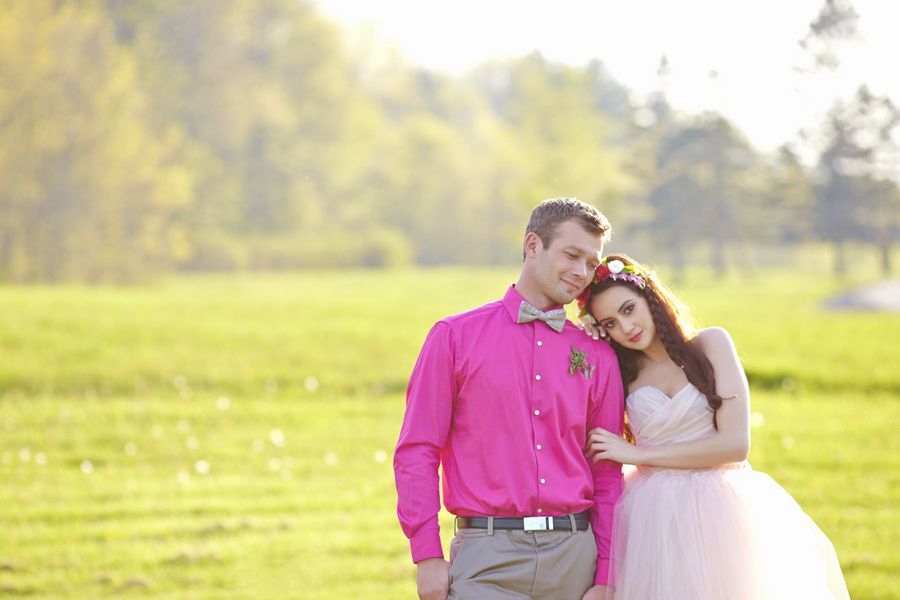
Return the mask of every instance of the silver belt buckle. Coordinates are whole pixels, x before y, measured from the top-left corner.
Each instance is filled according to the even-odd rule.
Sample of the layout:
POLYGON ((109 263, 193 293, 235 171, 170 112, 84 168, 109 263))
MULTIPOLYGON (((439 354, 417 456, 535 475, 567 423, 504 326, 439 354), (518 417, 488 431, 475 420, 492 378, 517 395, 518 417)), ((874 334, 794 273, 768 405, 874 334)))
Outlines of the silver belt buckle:
POLYGON ((553 524, 549 517, 532 517, 523 517, 523 527, 524 531, 544 531, 553 529, 553 524))

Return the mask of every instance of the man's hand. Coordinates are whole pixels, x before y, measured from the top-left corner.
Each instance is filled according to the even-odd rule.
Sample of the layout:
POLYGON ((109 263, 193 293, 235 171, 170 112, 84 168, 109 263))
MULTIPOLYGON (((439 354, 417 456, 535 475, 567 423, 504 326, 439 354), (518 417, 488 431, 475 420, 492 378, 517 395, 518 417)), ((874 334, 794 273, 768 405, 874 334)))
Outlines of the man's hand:
POLYGON ((449 573, 450 563, 442 558, 436 558, 423 559, 417 563, 417 587, 420 600, 446 600, 449 590, 449 573))
POLYGON ((603 585, 595 585, 586 591, 581 600, 612 600, 614 593, 614 588, 603 585))

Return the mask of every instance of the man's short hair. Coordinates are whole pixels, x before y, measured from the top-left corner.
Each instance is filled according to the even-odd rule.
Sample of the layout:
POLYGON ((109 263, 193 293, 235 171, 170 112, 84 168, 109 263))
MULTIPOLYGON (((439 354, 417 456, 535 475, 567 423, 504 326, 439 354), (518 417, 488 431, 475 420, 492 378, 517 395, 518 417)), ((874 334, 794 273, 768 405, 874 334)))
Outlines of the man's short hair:
POLYGON ((611 233, 611 227, 607 218, 595 207, 577 199, 564 197, 545 200, 535 207, 531 213, 526 230, 526 234, 533 232, 537 234, 545 248, 549 246, 558 233, 558 225, 573 219, 587 231, 595 235, 600 235, 603 242, 607 242, 611 233))

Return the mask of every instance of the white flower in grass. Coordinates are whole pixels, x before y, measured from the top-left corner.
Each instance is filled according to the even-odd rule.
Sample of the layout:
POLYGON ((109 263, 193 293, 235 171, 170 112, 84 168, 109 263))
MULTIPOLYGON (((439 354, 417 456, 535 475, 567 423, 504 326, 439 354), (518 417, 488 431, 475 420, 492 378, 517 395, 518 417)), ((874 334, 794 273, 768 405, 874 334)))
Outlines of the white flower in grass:
POLYGON ((22 462, 28 462, 31 460, 32 456, 30 449, 26 448, 22 448, 19 452, 19 457, 22 462))
POLYGON ((47 455, 43 452, 37 452, 34 457, 35 463, 42 466, 47 464, 47 455))
POLYGON ((782 439, 782 445, 785 449, 789 450, 794 448, 795 444, 795 439, 791 436, 784 436, 782 439))
POLYGON ((338 462, 338 455, 333 452, 329 452, 325 454, 324 459, 325 464, 329 466, 335 466, 338 462))
POLYGON ((94 470, 94 466, 91 460, 84 460, 80 465, 80 470, 85 474, 92 474, 94 470))
POLYGON ((752 427, 762 427, 765 423, 765 418, 762 412, 755 411, 751 413, 750 419, 750 423, 752 427))
POLYGON ((607 267, 612 274, 617 274, 621 273, 625 266, 623 262, 619 260, 612 260, 607 263, 607 267))
POLYGON ((307 376, 304 381, 304 386, 307 391, 314 392, 319 389, 319 382, 316 377, 311 376, 307 376))
POLYGON ((192 391, 190 386, 185 376, 181 375, 178 375, 173 378, 173 384, 180 396, 184 399, 189 399, 192 395, 192 391))
POLYGON ((220 396, 215 403, 217 409, 221 411, 225 411, 229 410, 230 406, 230 399, 224 396, 220 396))
POLYGON ((207 461, 203 460, 199 460, 195 463, 194 468, 197 473, 201 475, 207 475, 210 471, 210 465, 207 461))
POLYGON ((374 454, 374 461, 379 464, 381 464, 387 461, 388 455, 386 451, 379 449, 374 454))
POLYGON ((283 432, 279 429, 275 429, 270 432, 269 436, 273 445, 279 448, 284 447, 285 443, 285 436, 283 432))

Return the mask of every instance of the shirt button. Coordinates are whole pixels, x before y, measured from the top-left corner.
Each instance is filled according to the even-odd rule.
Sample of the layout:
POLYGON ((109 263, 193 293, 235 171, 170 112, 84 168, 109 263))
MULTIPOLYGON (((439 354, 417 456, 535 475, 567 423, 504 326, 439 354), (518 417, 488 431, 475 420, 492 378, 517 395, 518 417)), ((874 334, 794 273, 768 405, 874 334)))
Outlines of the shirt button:
POLYGON ((540 340, 537 341, 537 346, 542 346, 542 341, 540 340))
POLYGON ((542 449, 542 445, 541 444, 537 444, 536 446, 537 450, 541 450, 542 449))
POLYGON ((533 414, 537 416, 540 415, 540 410, 535 410, 533 414))
POLYGON ((541 484, 545 484, 545 479, 543 478, 541 478, 540 481, 541 484))
POLYGON ((541 376, 540 375, 536 375, 535 378, 538 382, 539 381, 541 380, 541 376))

